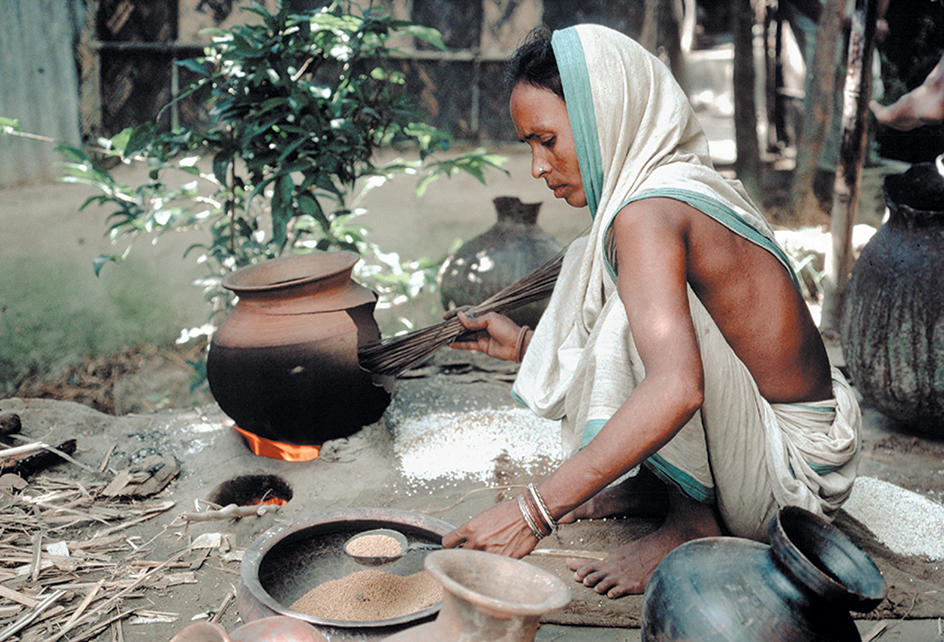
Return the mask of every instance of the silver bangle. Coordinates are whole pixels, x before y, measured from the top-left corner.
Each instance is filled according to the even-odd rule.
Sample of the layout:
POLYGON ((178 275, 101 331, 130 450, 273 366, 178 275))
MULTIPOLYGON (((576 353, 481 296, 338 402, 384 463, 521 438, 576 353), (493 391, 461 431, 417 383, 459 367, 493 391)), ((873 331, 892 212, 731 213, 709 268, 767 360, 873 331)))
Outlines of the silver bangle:
POLYGON ((528 484, 528 490, 531 494, 532 498, 542 517, 552 531, 558 529, 558 524, 551 516, 543 499, 538 492, 534 484, 528 484))
POLYGON ((534 517, 525 502, 527 502, 522 494, 518 499, 519 508, 526 523, 531 530, 533 535, 537 540, 541 540, 545 536, 540 529, 534 517))

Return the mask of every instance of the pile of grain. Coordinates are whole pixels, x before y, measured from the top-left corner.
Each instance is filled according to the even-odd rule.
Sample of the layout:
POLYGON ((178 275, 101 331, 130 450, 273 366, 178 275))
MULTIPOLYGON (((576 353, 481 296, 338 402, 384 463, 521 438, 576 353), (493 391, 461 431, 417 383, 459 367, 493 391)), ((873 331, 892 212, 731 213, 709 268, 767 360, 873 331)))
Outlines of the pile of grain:
POLYGON ((868 527, 879 540, 895 552, 904 555, 917 555, 932 560, 944 560, 944 539, 939 535, 944 532, 944 506, 915 493, 885 481, 868 477, 858 477, 855 482, 852 494, 842 508, 868 527))
POLYGON ((441 478, 461 479, 465 478, 486 483, 494 483, 495 460, 501 455, 522 466, 525 472, 534 472, 541 466, 561 461, 560 422, 540 418, 528 409, 509 408, 447 413, 433 413, 396 421, 394 449, 404 475, 414 481, 429 481, 441 478))
POLYGON ((391 557, 400 555, 402 551, 401 543, 389 535, 381 534, 374 534, 359 537, 351 541, 345 548, 347 554, 356 557, 391 557))
POLYGON ((289 607, 296 612, 315 617, 339 621, 366 622, 380 621, 410 615, 435 604, 442 600, 442 588, 427 572, 423 571, 404 577, 373 569, 360 571, 344 577, 324 583, 309 591, 289 607))

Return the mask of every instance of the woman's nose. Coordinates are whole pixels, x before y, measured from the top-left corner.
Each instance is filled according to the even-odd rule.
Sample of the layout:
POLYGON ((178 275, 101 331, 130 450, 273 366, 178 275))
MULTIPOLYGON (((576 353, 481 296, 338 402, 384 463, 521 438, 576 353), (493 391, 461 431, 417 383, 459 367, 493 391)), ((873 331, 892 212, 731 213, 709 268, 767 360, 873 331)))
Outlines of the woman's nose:
POLYGON ((531 168, 533 178, 539 179, 548 169, 545 162, 544 164, 539 156, 535 154, 532 158, 532 163, 531 168))

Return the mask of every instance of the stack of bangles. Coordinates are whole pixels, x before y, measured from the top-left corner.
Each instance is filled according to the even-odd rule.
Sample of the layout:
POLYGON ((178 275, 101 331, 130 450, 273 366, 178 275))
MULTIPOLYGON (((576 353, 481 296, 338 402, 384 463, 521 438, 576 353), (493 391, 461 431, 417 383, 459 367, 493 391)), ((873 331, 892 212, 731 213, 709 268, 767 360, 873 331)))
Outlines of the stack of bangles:
POLYGON ((533 484, 529 484, 527 491, 518 498, 518 505, 524 519, 535 538, 539 540, 550 535, 558 527, 558 523, 552 518, 542 498, 533 484))

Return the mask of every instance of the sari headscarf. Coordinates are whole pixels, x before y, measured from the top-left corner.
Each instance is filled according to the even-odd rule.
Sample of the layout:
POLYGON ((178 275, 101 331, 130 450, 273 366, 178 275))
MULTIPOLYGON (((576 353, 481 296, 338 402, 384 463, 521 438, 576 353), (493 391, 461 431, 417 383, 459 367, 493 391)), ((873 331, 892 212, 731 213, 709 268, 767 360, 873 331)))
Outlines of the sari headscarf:
POLYGON ((689 203, 775 253, 789 270, 789 261, 774 241, 773 233, 737 181, 728 181, 713 169, 705 135, 688 100, 666 66, 632 39, 614 30, 597 25, 582 25, 553 32, 552 40, 578 156, 579 167, 593 222, 587 237, 571 244, 559 282, 544 317, 554 321, 538 325, 513 391, 514 397, 542 417, 564 419, 564 456, 569 456, 588 441, 626 398, 627 389, 615 382, 612 390, 592 395, 597 401, 583 400, 595 408, 582 407, 579 418, 565 410, 565 397, 578 394, 571 384, 579 367, 583 377, 606 374, 596 387, 610 388, 605 381, 612 377, 619 379, 618 369, 629 367, 642 375, 641 364, 624 351, 629 325, 621 305, 614 305, 616 258, 612 241, 607 238, 613 218, 628 202, 640 198, 666 195, 689 203), (597 359, 592 355, 596 342, 590 342, 591 334, 598 335, 605 327, 611 334, 597 359), (608 301, 607 313, 614 317, 597 325, 608 301), (594 424, 585 432, 586 421, 594 424))

